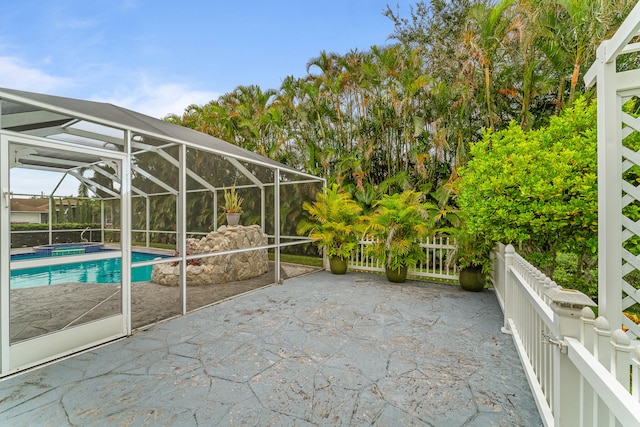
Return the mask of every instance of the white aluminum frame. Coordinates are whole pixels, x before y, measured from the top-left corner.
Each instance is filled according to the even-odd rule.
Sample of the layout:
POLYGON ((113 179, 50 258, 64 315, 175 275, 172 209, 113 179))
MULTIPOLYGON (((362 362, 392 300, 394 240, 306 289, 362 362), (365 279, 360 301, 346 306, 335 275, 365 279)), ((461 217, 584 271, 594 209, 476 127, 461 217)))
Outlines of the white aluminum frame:
MULTIPOLYGON (((130 248, 129 235, 121 233, 121 251, 115 251, 99 258, 120 258, 122 267, 121 280, 122 297, 120 314, 111 316, 88 323, 53 332, 15 343, 10 344, 10 272, 11 268, 10 251, 10 238, 0 239, 0 344, 2 357, 0 376, 5 376, 37 365, 126 335, 130 333, 130 326, 128 311, 130 307, 129 298, 131 282, 130 277, 130 248)), ((13 143, 95 154, 96 150, 85 147, 0 130, 0 183, 3 193, 10 191, 9 146, 13 143)), ((103 150, 98 150, 103 157, 122 163, 123 176, 121 190, 121 221, 124 226, 130 222, 130 205, 125 190, 128 182, 127 154, 103 150)), ((2 234, 10 229, 10 205, 4 196, 0 210, 0 229, 2 234)), ((70 261, 62 259, 48 259, 44 263, 48 265, 61 264, 70 261)), ((26 267, 33 265, 34 261, 19 261, 14 264, 26 267)), ((73 259, 95 258, 95 256, 80 256, 73 259)))
MULTIPOLYGON (((57 116, 71 119, 66 125, 18 132, 4 130, 0 121, 0 135, 9 135, 22 143, 50 149, 65 149, 120 162, 116 176, 102 169, 99 163, 85 165, 118 183, 120 187, 120 226, 109 231, 120 231, 121 251, 117 252, 122 264, 122 314, 98 321, 85 324, 66 330, 45 335, 11 345, 9 336, 10 239, 0 239, 0 378, 20 370, 127 335, 132 332, 131 317, 131 267, 170 261, 179 262, 181 266, 180 293, 181 313, 186 314, 186 261, 195 257, 186 255, 186 201, 188 176, 204 188, 190 191, 212 191, 213 203, 217 210, 220 187, 210 184, 188 168, 186 161, 186 152, 188 148, 219 156, 246 177, 261 191, 261 227, 265 229, 267 206, 266 188, 274 185, 274 228, 273 243, 259 248, 250 248, 246 251, 261 249, 274 250, 276 267, 274 281, 280 283, 280 247, 306 243, 310 239, 282 235, 280 212, 280 189, 282 185, 293 185, 303 183, 316 183, 323 187, 327 186, 324 179, 257 157, 231 150, 232 154, 221 148, 168 136, 159 131, 139 128, 135 125, 119 123, 44 102, 11 92, 0 91, 1 100, 27 105, 43 110, 35 113, 45 119, 57 116), (148 194, 132 185, 133 172, 141 175, 176 197, 176 231, 172 231, 176 236, 180 255, 172 258, 132 264, 131 259, 131 231, 146 231, 146 242, 148 247, 150 231, 162 231, 149 229, 149 196, 162 194, 148 194), (135 155, 151 150, 179 170, 178 188, 173 188, 134 164, 135 155), (146 230, 131 230, 132 218, 132 199, 134 195, 146 198, 146 230), (252 175, 243 163, 260 166, 273 172, 273 181, 262 182, 252 175), (106 128, 104 133, 68 127, 83 121, 92 126, 106 128), (177 161, 163 149, 178 146, 179 153, 177 161), (295 175, 294 181, 281 181, 282 173, 295 175), (145 144, 144 138, 160 141, 159 145, 145 144), (94 142, 106 142, 104 147, 94 146, 94 142), (75 136, 65 141, 62 134, 75 136), (280 242, 290 237, 294 242, 280 242), (40 348, 49 349, 40 354, 40 348), (115 150, 106 147, 117 146, 115 150)), ((86 164, 74 160, 40 158, 57 167, 27 166, 33 169, 52 169, 73 177, 92 186, 99 187, 96 182, 77 173, 76 169, 86 164)), ((0 154, 0 190, 9 192, 10 155, 8 157, 8 142, 4 142, 0 154)), ((0 209, 0 228, 2 232, 10 230, 10 207, 7 201, 7 206, 0 209)), ((100 210, 101 224, 105 223, 105 202, 109 198, 102 198, 100 210)), ((29 125, 28 113, 11 115, 29 125)), ((104 225, 101 229, 101 241, 106 237, 104 225)), ((217 228, 217 215, 214 214, 214 227, 217 228)), ((50 226, 48 238, 51 242, 52 231, 50 226)), ((50 222, 53 209, 49 208, 50 222)), ((109 194, 108 188, 100 187, 109 194)))

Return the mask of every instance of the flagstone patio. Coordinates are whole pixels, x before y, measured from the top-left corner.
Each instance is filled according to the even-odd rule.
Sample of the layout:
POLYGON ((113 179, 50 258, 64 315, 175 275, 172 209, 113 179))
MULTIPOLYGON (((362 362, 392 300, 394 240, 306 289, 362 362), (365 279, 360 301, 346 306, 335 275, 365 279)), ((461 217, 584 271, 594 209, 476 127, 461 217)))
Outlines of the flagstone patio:
POLYGON ((259 289, 138 332, 130 337, 11 378, 0 381, 0 424, 19 426, 46 425, 138 426, 271 425, 328 425, 523 426, 542 425, 510 335, 501 334, 502 314, 492 290, 472 294, 454 286, 412 281, 393 285, 381 276, 354 273, 338 276, 323 271, 286 280, 283 284, 259 289))

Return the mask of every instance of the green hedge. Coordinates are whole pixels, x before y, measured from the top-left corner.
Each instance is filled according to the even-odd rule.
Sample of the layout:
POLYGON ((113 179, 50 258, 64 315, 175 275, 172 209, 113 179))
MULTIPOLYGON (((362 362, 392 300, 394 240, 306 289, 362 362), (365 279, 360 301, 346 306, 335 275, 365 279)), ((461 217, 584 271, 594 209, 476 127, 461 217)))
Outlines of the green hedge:
MULTIPOLYGON (((11 234, 11 248, 30 247, 49 244, 48 224, 11 224, 11 229, 16 232, 11 234)), ((52 225, 53 235, 52 234, 53 243, 63 243, 80 242, 82 231, 88 227, 95 231, 92 233, 86 232, 84 238, 94 241, 101 241, 100 224, 96 223, 62 223, 52 225)))
MULTIPOLYGON (((57 224, 53 224, 52 227, 53 230, 74 230, 76 229, 83 230, 88 227, 95 229, 100 229, 101 225, 98 223, 61 223, 57 224)), ((49 230, 49 225, 45 223, 11 223, 11 231, 20 231, 43 230, 49 230)))

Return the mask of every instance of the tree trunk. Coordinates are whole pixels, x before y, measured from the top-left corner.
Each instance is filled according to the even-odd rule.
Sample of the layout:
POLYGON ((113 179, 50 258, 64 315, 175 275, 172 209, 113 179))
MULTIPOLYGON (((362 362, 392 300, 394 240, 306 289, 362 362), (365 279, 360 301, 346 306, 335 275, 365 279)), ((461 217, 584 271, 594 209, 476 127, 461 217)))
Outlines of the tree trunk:
POLYGON ((571 107, 574 99, 575 93, 575 89, 577 85, 578 80, 581 66, 578 60, 577 58, 574 64, 574 68, 572 76, 569 97, 567 107, 571 107))
POLYGON ((494 129, 494 123, 491 105, 490 74, 490 70, 488 65, 484 66, 485 78, 485 95, 487 107, 487 112, 489 128, 493 131, 494 129))

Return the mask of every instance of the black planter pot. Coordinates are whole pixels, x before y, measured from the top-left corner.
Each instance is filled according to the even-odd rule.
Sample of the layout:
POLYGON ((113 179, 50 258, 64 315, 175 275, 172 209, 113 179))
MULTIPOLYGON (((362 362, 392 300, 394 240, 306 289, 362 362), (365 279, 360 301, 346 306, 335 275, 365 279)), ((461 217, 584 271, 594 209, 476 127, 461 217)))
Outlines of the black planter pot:
POLYGON ((407 276, 407 271, 409 269, 405 266, 398 269, 391 269, 385 265, 385 271, 387 279, 391 282, 397 283, 401 283, 405 281, 407 276))
POLYGON ((347 270, 347 259, 342 258, 338 257, 332 257, 329 259, 330 269, 333 274, 345 274, 347 270))
POLYGON ((461 286, 464 290, 476 292, 482 291, 484 289, 486 281, 486 275, 482 272, 482 268, 478 266, 469 266, 462 269, 459 274, 459 282, 461 286))

